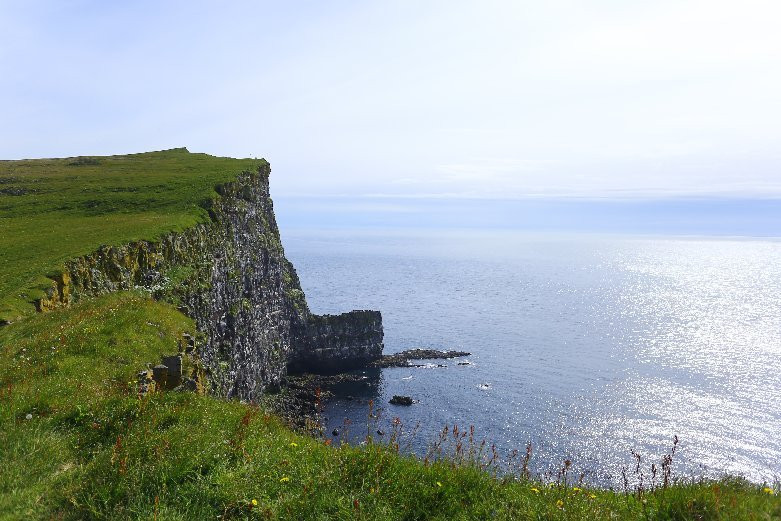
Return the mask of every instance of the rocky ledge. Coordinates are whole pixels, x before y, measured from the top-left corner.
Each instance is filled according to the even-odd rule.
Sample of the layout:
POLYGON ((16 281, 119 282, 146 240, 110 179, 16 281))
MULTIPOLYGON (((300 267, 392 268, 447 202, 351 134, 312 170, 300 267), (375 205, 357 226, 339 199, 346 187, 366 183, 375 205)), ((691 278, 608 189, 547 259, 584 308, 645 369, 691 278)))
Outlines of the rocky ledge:
POLYGON ((368 364, 371 367, 385 368, 394 367, 422 367, 422 365, 410 363, 412 360, 448 359, 468 356, 472 353, 461 351, 448 351, 429 349, 410 349, 398 353, 385 355, 378 359, 368 364))

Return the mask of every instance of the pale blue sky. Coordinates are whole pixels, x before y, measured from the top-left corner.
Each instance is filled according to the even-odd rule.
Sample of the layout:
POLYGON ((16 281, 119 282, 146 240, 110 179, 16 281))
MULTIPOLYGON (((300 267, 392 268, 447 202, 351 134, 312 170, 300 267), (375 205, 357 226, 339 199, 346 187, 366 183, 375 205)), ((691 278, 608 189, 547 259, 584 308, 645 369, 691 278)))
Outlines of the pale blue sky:
POLYGON ((185 146, 194 151, 219 155, 267 157, 274 171, 272 188, 275 196, 384 195, 422 197, 519 198, 556 195, 631 197, 695 195, 781 198, 781 4, 777 0, 637 1, 626 0, 474 1, 142 2, 0 0, 0 158, 111 154, 185 146))

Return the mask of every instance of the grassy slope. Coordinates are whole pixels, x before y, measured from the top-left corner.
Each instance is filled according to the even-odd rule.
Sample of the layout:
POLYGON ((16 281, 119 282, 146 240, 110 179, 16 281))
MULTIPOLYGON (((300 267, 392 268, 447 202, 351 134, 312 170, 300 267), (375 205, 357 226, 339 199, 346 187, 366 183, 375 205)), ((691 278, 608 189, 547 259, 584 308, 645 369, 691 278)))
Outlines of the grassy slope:
POLYGON ((41 290, 52 283, 44 276, 60 267, 64 261, 93 251, 102 244, 114 245, 140 239, 152 239, 166 232, 183 229, 208 217, 200 203, 214 196, 214 185, 231 180, 240 171, 257 167, 263 160, 220 158, 202 154, 191 154, 183 148, 159 152, 87 159, 82 158, 11 161, 0 161, 0 304, 0 320, 11 320, 33 311, 31 301, 41 296, 41 290))
POLYGON ((81 303, 69 309, 36 316, 0 329, 0 452, 0 519, 182 519, 360 519, 769 519, 781 517, 781 499, 740 481, 678 486, 644 496, 647 502, 611 492, 547 487, 535 482, 498 480, 472 466, 440 463, 426 466, 383 445, 333 448, 314 438, 294 433, 262 408, 188 393, 158 393, 139 399, 130 380, 146 362, 157 362, 161 353, 175 351, 182 332, 192 330, 193 323, 170 306, 138 294, 118 293, 81 303))

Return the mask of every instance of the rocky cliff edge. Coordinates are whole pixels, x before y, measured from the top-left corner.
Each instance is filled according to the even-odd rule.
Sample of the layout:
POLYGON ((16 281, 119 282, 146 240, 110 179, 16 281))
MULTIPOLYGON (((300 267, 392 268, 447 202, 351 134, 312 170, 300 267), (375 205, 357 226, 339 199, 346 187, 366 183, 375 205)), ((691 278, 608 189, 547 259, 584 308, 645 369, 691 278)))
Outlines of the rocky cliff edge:
POLYGON ((381 357, 383 346, 382 318, 378 311, 354 311, 338 315, 317 316, 310 312, 295 269, 285 257, 269 193, 270 167, 265 163, 255 171, 242 171, 234 181, 217 186, 218 196, 205 203, 211 220, 181 232, 169 233, 154 241, 138 241, 120 246, 102 247, 90 254, 67 262, 63 272, 52 276, 52 287, 35 304, 40 311, 66 306, 79 299, 113 291, 143 288, 153 293, 155 297, 175 303, 183 313, 193 318, 204 337, 197 350, 208 373, 213 390, 225 396, 252 400, 264 391, 279 387, 287 372, 339 372, 363 366, 381 357))

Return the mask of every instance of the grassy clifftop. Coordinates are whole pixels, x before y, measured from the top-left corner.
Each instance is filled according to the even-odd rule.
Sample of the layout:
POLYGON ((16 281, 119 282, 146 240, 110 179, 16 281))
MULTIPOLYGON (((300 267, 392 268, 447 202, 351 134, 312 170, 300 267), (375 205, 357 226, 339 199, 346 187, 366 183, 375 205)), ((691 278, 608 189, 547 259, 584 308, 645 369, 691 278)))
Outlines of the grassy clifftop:
POLYGON ((0 304, 0 320, 12 321, 32 311, 32 303, 52 283, 44 276, 59 269, 65 260, 89 253, 102 245, 115 245, 141 239, 153 239, 164 233, 183 229, 209 218, 202 204, 215 196, 214 187, 235 178, 239 172, 267 164, 264 160, 223 158, 191 153, 182 148, 165 151, 105 157, 0 161, 0 304))

